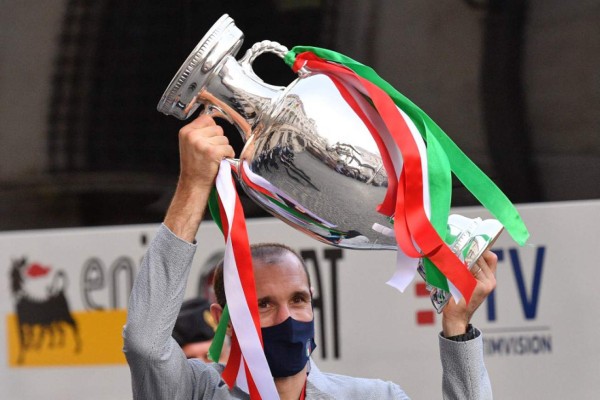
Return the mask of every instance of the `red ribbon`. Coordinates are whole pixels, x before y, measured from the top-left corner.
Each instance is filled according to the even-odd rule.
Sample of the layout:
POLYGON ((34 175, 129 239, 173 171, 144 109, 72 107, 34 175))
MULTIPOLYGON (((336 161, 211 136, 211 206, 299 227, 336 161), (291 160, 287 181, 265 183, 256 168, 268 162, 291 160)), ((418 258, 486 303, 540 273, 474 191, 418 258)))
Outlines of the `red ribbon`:
MULTIPOLYGON (((383 141, 377 132, 377 130, 363 110, 344 84, 339 79, 334 76, 329 76, 344 99, 362 121, 370 132, 375 141, 381 155, 385 170, 389 173, 396 170, 395 169, 388 151, 383 141)), ((394 212, 394 205, 396 200, 397 186, 396 180, 392 179, 388 179, 388 188, 383 201, 376 210, 385 215, 391 216, 394 212)))
MULTIPOLYGON (((246 228, 244 212, 239 197, 236 192, 233 221, 229 221, 226 214, 220 198, 219 199, 219 212, 221 217, 221 221, 227 221, 229 222, 223 225, 223 233, 225 238, 229 237, 230 227, 231 225, 231 239, 235 261, 239 277, 243 288, 245 299, 249 309, 259 338, 262 345, 262 338, 258 308, 258 303, 253 272, 251 251, 246 228)), ((235 382, 243 356, 235 332, 232 332, 232 346, 227 364, 223 372, 222 377, 231 389, 235 384, 235 382)), ((244 363, 250 396, 251 399, 261 399, 260 395, 253 380, 249 369, 246 363, 244 363)))

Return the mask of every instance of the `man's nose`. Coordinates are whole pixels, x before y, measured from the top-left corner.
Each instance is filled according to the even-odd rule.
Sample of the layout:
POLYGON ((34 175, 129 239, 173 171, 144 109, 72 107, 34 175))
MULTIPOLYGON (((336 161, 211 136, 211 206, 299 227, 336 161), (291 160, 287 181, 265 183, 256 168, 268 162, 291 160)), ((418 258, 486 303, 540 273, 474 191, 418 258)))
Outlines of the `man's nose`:
POLYGON ((276 320, 274 321, 274 325, 278 325, 286 320, 291 316, 291 312, 287 304, 283 304, 278 307, 278 311, 276 315, 276 320))

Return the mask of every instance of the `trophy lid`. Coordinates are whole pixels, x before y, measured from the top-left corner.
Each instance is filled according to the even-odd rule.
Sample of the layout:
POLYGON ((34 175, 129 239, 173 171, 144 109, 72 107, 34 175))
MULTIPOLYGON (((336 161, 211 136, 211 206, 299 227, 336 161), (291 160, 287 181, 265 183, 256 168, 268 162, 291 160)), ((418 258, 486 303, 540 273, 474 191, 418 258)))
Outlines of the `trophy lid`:
POLYGON ((195 103, 197 94, 202 90, 216 65, 227 55, 235 55, 242 45, 243 39, 243 32, 235 26, 233 19, 225 13, 208 31, 192 51, 173 78, 163 94, 157 106, 157 110, 167 115, 172 115, 182 120, 186 119, 199 107, 200 103, 195 103))

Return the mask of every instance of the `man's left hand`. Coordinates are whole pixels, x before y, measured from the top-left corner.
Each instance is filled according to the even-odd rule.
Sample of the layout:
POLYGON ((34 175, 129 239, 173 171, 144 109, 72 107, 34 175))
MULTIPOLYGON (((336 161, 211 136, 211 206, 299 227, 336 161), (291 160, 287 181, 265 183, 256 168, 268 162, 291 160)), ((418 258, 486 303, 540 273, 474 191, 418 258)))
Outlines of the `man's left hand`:
POLYGON ((477 281, 476 286, 468 305, 463 297, 457 304, 453 298, 449 300, 443 310, 442 327, 444 336, 449 337, 464 334, 473 315, 478 308, 493 290, 496 286, 496 272, 498 259, 494 253, 488 250, 478 259, 475 265, 471 268, 473 275, 477 281))

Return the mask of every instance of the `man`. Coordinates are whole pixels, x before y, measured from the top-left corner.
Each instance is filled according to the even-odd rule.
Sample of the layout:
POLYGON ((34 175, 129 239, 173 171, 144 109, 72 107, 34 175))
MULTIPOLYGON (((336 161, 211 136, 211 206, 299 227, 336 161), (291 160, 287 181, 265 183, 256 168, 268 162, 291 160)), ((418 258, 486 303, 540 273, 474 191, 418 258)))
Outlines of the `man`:
MULTIPOLYGON (((127 322, 124 332, 124 351, 131 370, 134 399, 247 399, 248 395, 238 388, 229 389, 219 376, 223 368, 220 364, 207 364, 197 360, 188 360, 170 335, 180 307, 196 245, 195 239, 220 162, 225 157, 234 157, 234 152, 221 128, 208 116, 201 116, 182 128, 179 133, 180 155, 180 175, 177 188, 163 224, 148 250, 132 291, 127 322)), ((293 251, 280 244, 253 247, 254 271, 261 325, 267 358, 281 400, 313 399, 404 399, 409 398, 398 385, 380 380, 362 379, 323 373, 309 360, 296 352, 284 353, 276 337, 284 341, 297 332, 312 348, 313 322, 310 284, 301 260, 293 251)), ((469 304, 450 302, 444 309, 439 341, 443 371, 443 397, 449 399, 491 399, 491 390, 483 359, 481 333, 469 324, 472 315, 494 288, 497 259, 493 253, 487 252, 480 260, 475 275, 477 285, 469 304)), ((219 294, 218 303, 211 306, 211 311, 218 321, 226 299, 219 294)), ((214 291, 220 291, 218 281, 214 291)))

